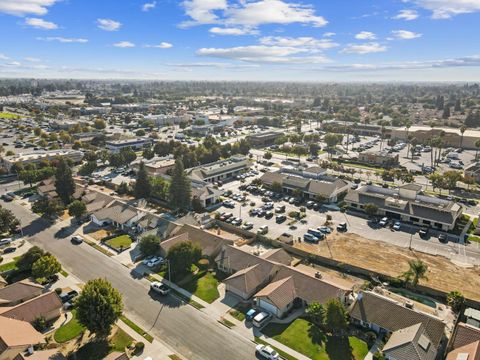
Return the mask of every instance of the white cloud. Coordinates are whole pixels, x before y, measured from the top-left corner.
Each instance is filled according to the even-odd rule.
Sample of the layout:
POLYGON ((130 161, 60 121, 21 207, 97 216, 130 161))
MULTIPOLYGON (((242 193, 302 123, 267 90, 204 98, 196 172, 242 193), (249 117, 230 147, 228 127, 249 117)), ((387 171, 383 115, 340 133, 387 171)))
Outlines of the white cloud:
POLYGON ((246 35, 254 35, 260 33, 256 30, 254 30, 250 28, 239 28, 229 27, 225 28, 217 27, 213 27, 208 31, 211 33, 217 35, 231 35, 235 36, 246 35))
POLYGON ((376 35, 372 32, 366 31, 361 31, 361 32, 356 34, 355 37, 356 39, 365 40, 374 40, 376 39, 376 35))
POLYGON ((20 67, 22 64, 20 62, 16 61, 12 61, 3 65, 14 67, 20 67))
POLYGON ((387 47, 378 43, 374 42, 368 42, 370 43, 358 44, 349 44, 340 52, 345 53, 365 54, 372 53, 385 52, 387 49, 387 47))
POLYGON ((280 0, 267 0, 239 1, 238 4, 230 5, 224 0, 187 0, 182 3, 186 14, 191 20, 183 22, 181 26, 186 27, 201 24, 221 24, 230 27, 238 27, 255 28, 261 25, 268 24, 287 24, 298 23, 309 24, 318 27, 326 25, 328 22, 321 16, 315 15, 315 9, 311 6, 298 3, 290 3, 280 0))
POLYGON ((417 19, 419 16, 418 12, 415 10, 407 9, 403 9, 405 10, 400 10, 398 14, 392 18, 394 19, 410 21, 417 19))
POLYGON ((215 12, 215 11, 219 10, 223 10, 227 9, 227 0, 185 0, 182 4, 185 10, 186 15, 190 17, 193 20, 183 22, 180 26, 190 26, 200 24, 209 24, 216 23, 219 19, 215 12))
POLYGON ((127 41, 121 41, 113 44, 114 47, 125 48, 131 48, 135 47, 135 44, 131 42, 127 41))
POLYGON ((10 58, 5 55, 1 53, 0 54, 0 60, 10 60, 8 59, 10 58))
POLYGON ((88 39, 80 38, 74 38, 56 37, 38 37, 35 39, 42 41, 56 42, 67 43, 87 43, 88 41, 88 39))
POLYGON ((480 11, 480 0, 412 0, 415 4, 423 8, 432 12, 432 19, 447 19, 457 15, 462 14, 471 13, 480 11))
POLYGON ((262 37, 259 42, 264 45, 274 46, 293 47, 302 47, 310 49, 320 49, 318 50, 328 49, 339 46, 339 44, 333 42, 329 39, 318 39, 311 37, 297 37, 299 38, 267 36, 269 37, 262 37))
POLYGON ((41 59, 32 57, 25 57, 24 60, 30 62, 37 63, 42 61, 41 59))
POLYGON ((245 69, 253 68, 257 68, 261 66, 257 64, 234 64, 230 63, 210 62, 196 62, 194 63, 181 63, 167 64, 168 66, 182 68, 210 68, 229 69, 247 68, 245 69))
POLYGON ((393 30, 392 33, 395 39, 404 40, 409 40, 421 37, 423 35, 421 34, 406 30, 393 30))
POLYGON ((25 20, 25 24, 33 27, 46 30, 50 30, 57 29, 58 27, 55 23, 47 21, 43 19, 39 18, 26 18, 25 20))
POLYGON ((54 5, 58 0, 0 0, 0 12, 18 16, 24 16, 29 14, 40 15, 44 15, 48 12, 48 8, 54 5))
POLYGON ((142 11, 147 12, 155 8, 157 3, 155 2, 157 1, 153 1, 153 2, 143 4, 142 7, 142 11))
POLYGON ((148 44, 143 47, 150 48, 157 48, 166 49, 171 48, 174 46, 170 43, 166 42, 161 42, 161 43, 154 45, 148 45, 148 44))
POLYGON ((294 64, 325 63, 329 61, 326 57, 320 55, 314 56, 295 56, 301 54, 310 53, 310 49, 295 47, 267 46, 260 45, 254 45, 250 46, 244 46, 229 48, 202 48, 197 50, 197 55, 215 57, 219 58, 237 60, 246 62, 263 63, 294 64))
POLYGON ((97 18, 97 24, 98 28, 99 28, 106 31, 115 31, 119 29, 122 25, 120 22, 109 19, 103 19, 99 18, 98 20, 97 18))
POLYGON ((323 34, 323 37, 331 37, 336 35, 336 33, 332 32, 327 32, 323 34))

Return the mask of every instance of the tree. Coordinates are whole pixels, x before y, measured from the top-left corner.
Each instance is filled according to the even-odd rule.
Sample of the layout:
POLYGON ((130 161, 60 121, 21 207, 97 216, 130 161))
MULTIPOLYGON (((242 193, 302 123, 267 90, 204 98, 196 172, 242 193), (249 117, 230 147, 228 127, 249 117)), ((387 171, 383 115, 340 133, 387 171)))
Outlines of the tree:
POLYGON ((366 205, 365 203, 364 209, 365 213, 370 217, 372 217, 377 214, 378 210, 378 206, 372 203, 367 203, 366 205))
POLYGON ((97 119, 94 121, 94 125, 93 125, 95 129, 101 130, 106 128, 106 124, 104 120, 102 119, 97 119))
POLYGON ((55 186, 57 194, 65 205, 69 205, 71 198, 75 191, 75 182, 74 182, 71 169, 66 160, 62 158, 59 162, 55 176, 55 186))
POLYGON ((29 271, 31 270, 33 265, 37 260, 46 255, 45 251, 40 248, 37 246, 33 246, 25 253, 19 258, 16 264, 17 268, 21 271, 29 271))
POLYGON ((465 303, 465 298, 461 292, 457 291, 452 291, 447 294, 447 303, 452 309, 455 313, 460 313, 465 303))
POLYGON ((457 182, 462 180, 462 173, 458 171, 450 170, 443 173, 444 182, 446 187, 449 191, 455 189, 457 186, 457 182))
POLYGON ((143 150, 142 157, 148 160, 152 159, 155 155, 154 151, 149 147, 150 148, 146 148, 143 150))
POLYGON ((86 212, 86 206, 84 202, 80 200, 75 200, 69 205, 68 210, 69 215, 74 217, 78 219, 79 218, 83 216, 86 212))
POLYGON ((454 111, 457 112, 461 112, 462 108, 461 110, 461 103, 460 99, 457 99, 454 106, 454 111))
POLYGON ((129 190, 129 186, 126 182, 122 181, 120 185, 119 185, 117 189, 117 193, 120 195, 123 195, 128 193, 130 189, 129 190))
POLYGON ((139 137, 145 136, 146 132, 145 134, 145 130, 141 129, 140 129, 136 131, 136 136, 140 136, 139 137))
POLYGON ((411 284, 412 287, 414 287, 418 284, 419 280, 423 279, 427 280, 428 279, 426 275, 428 271, 428 267, 422 260, 418 259, 416 260, 411 260, 408 262, 409 270, 402 274, 402 276, 407 284, 411 284))
POLYGON ((32 211, 40 214, 44 217, 48 218, 57 215, 61 214, 63 210, 63 208, 60 204, 57 199, 40 198, 42 199, 37 200, 32 206, 32 211))
POLYGON ((321 328, 324 324, 325 319, 326 311, 323 305, 317 302, 311 302, 313 303, 309 304, 306 310, 306 314, 309 319, 315 324, 321 328))
POLYGON ((112 325, 116 322, 122 313, 123 309, 122 295, 105 279, 95 279, 87 282, 84 287, 76 302, 77 310, 77 315, 79 322, 85 326, 90 331, 100 337, 105 337, 109 335, 111 330, 112 325))
POLYGON ((266 160, 268 160, 272 159, 272 153, 270 152, 265 152, 263 156, 266 160))
POLYGON ((61 265, 55 257, 50 254, 48 254, 41 257, 33 263, 32 268, 32 274, 34 278, 39 279, 43 278, 46 279, 50 278, 57 273, 61 271, 61 265))
POLYGON ((90 175, 97 169, 97 165, 96 161, 88 161, 87 163, 83 164, 80 168, 78 172, 79 175, 86 176, 90 175))
POLYGON ((204 211, 204 209, 200 200, 198 196, 193 196, 191 202, 191 207, 195 212, 199 213, 204 211))
POLYGON ((478 153, 480 149, 480 140, 477 140, 475 143, 476 152, 475 153, 475 161, 477 161, 478 157, 478 153))
POLYGON ((278 193, 282 193, 283 192, 283 188, 281 183, 274 181, 270 187, 271 191, 278 193))
POLYGON ((181 275, 189 273, 191 269, 192 264, 196 263, 201 257, 201 248, 189 241, 185 241, 175 245, 171 247, 168 253, 167 258, 170 262, 170 268, 172 273, 177 275, 181 275))
POLYGON ((460 128, 461 135, 459 147, 461 148, 463 144, 464 134, 467 129, 467 127, 463 125, 460 128))
POLYGON ((343 136, 339 134, 329 133, 328 133, 324 136, 324 140, 328 147, 331 157, 333 153, 333 149, 343 140, 343 136))
POLYGON ((440 189, 444 188, 445 184, 445 180, 443 176, 441 174, 437 173, 432 173, 434 174, 429 175, 428 179, 429 179, 431 183, 434 190, 437 188, 440 189))
POLYGON ((160 238, 157 236, 153 235, 149 235, 142 238, 141 239, 138 246, 139 246, 140 253, 141 253, 143 257, 147 257, 149 256, 158 254, 158 253, 160 249, 160 238))
POLYGON ((186 209, 190 205, 191 193, 191 185, 189 180, 185 172, 182 159, 178 158, 177 157, 173 171, 170 185, 169 190, 169 202, 171 206, 175 209, 186 209))
POLYGON ((442 117, 443 119, 447 119, 451 116, 450 111, 450 106, 446 105, 447 106, 444 106, 442 117))
POLYGON ((141 162, 139 166, 139 170, 138 170, 135 184, 134 188, 134 192, 135 198, 139 199, 142 198, 149 198, 151 194, 151 185, 148 178, 148 175, 143 162, 141 162))
POLYGON ((325 318, 325 326, 330 332, 334 333, 338 331, 342 331, 346 329, 348 325, 347 316, 347 312, 340 300, 335 298, 328 301, 326 305, 325 318))
POLYGON ((0 206, 0 234, 6 233, 8 232, 12 232, 18 227, 20 223, 19 221, 11 211, 0 206))

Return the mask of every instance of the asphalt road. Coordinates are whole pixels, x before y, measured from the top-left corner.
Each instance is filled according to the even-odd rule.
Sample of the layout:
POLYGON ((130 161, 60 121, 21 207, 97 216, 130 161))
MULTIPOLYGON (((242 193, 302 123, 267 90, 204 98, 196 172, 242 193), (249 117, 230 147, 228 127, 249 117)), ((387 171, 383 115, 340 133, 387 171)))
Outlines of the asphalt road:
POLYGON ((139 322, 140 326, 160 339, 181 355, 188 359, 231 359, 236 360, 255 359, 254 348, 254 343, 221 325, 214 319, 171 296, 163 297, 148 294, 149 281, 138 278, 136 273, 104 255, 87 244, 75 245, 70 243, 69 236, 62 238, 58 236, 59 226, 50 226, 47 222, 15 203, 6 203, 2 202, 2 206, 11 210, 21 220, 25 236, 31 236, 30 242, 41 247, 55 255, 60 261, 66 270, 73 274, 82 281, 102 277, 107 278, 123 295, 126 312, 139 322))

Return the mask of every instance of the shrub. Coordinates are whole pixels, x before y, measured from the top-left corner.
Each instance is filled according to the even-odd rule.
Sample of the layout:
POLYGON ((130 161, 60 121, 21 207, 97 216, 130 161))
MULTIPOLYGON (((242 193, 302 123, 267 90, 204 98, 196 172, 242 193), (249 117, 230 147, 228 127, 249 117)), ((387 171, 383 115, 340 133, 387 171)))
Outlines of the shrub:
POLYGON ((60 288, 55 288, 55 294, 56 292, 58 296, 59 295, 62 293, 62 289, 60 288))
POLYGON ((3 261, 3 257, 1 255, 0 257, 0 263, 4 262, 3 261))
POLYGON ((200 259, 198 262, 198 266, 200 270, 204 270, 208 269, 208 268, 210 264, 209 260, 207 259, 200 259))
POLYGON ((134 349, 135 354, 139 354, 139 353, 143 352, 145 345, 143 342, 139 342, 135 343, 135 351, 134 349))
POLYGON ((377 338, 377 337, 376 333, 372 331, 369 331, 365 333, 366 341, 369 347, 373 346, 377 338))
POLYGON ((33 322, 33 326, 37 331, 42 332, 47 329, 47 323, 45 317, 41 316, 39 317, 37 317, 33 322))

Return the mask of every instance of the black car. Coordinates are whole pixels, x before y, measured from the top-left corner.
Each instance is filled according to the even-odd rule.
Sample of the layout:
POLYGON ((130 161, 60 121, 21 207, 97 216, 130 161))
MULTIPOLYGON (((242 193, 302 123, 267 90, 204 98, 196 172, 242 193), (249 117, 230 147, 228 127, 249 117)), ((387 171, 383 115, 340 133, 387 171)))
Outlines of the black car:
POLYGON ((276 216, 276 223, 283 223, 287 219, 285 215, 280 215, 276 216))
POLYGON ((444 234, 443 233, 438 236, 438 240, 442 243, 448 243, 448 237, 444 234))
POLYGON ((13 198, 8 195, 4 194, 1 197, 1 199, 5 201, 5 202, 9 202, 13 201, 13 198))
POLYGON ((78 296, 78 292, 74 290, 71 291, 67 293, 63 294, 60 295, 60 300, 61 298, 62 303, 70 302, 73 299, 78 296))
POLYGON ((424 228, 423 228, 419 230, 419 235, 420 237, 425 239, 426 238, 428 237, 428 229, 424 228))
POLYGON ((5 254, 12 253, 16 251, 16 248, 14 247, 8 247, 3 250, 3 254, 5 254))

